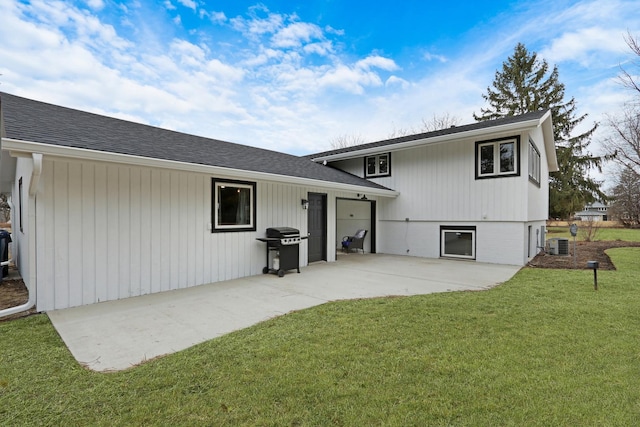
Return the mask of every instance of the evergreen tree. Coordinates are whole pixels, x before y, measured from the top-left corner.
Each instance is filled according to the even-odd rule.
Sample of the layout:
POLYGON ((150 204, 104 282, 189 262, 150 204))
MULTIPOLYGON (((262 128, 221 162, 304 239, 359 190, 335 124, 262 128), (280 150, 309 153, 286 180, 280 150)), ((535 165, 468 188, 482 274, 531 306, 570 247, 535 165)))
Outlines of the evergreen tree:
POLYGON ((487 87, 487 93, 482 95, 489 107, 481 109, 479 115, 474 114, 474 119, 480 121, 489 120, 536 111, 551 109, 559 171, 550 173, 550 213, 551 217, 569 218, 571 214, 582 209, 585 205, 598 199, 603 200, 607 198, 600 188, 600 183, 589 177, 587 172, 592 168, 600 169, 604 158, 592 155, 586 150, 597 127, 597 123, 589 130, 577 136, 572 135, 575 129, 588 115, 576 116, 576 103, 574 97, 565 103, 565 87, 559 80, 559 74, 556 66, 550 71, 547 60, 539 60, 535 52, 529 52, 523 44, 519 43, 515 48, 514 53, 502 66, 502 70, 496 72, 493 87, 487 87))

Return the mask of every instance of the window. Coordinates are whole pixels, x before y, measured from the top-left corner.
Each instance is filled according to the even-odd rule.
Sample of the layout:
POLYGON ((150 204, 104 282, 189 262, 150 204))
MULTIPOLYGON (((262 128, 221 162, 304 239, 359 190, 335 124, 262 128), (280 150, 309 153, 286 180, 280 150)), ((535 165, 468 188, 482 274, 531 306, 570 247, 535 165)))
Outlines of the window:
POLYGON ((390 168, 390 153, 386 153, 373 156, 365 157, 365 177, 375 177, 390 176, 391 173, 390 168))
POLYGON ((224 181, 213 179, 212 200, 212 221, 213 223, 212 232, 233 231, 256 231, 256 184, 251 182, 233 181, 224 181))
POLYGON ((443 227, 441 229, 441 256, 468 259, 475 259, 475 227, 443 227))
POLYGON ((529 140, 529 179, 533 182, 539 186, 540 184, 541 165, 540 164, 540 153, 537 148, 534 144, 533 141, 529 140))
POLYGON ((518 135, 513 137, 486 141, 481 141, 476 143, 476 178, 488 178, 508 176, 517 176, 520 174, 519 167, 519 155, 520 139, 518 135))

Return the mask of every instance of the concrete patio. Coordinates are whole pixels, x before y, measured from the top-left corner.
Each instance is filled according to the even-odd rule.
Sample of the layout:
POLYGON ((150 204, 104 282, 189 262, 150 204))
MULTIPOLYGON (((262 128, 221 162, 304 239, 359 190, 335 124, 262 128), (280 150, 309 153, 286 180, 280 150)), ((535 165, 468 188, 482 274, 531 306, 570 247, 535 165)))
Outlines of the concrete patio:
POLYGON ((54 326, 78 362, 94 371, 109 371, 126 369, 155 357, 179 351, 194 345, 283 314, 337 300, 379 297, 394 295, 403 296, 453 291, 488 289, 511 278, 521 267, 472 262, 372 254, 340 255, 337 262, 315 264, 302 268, 300 275, 293 270, 280 279, 272 274, 256 276, 184 289, 73 308, 47 312, 54 326))

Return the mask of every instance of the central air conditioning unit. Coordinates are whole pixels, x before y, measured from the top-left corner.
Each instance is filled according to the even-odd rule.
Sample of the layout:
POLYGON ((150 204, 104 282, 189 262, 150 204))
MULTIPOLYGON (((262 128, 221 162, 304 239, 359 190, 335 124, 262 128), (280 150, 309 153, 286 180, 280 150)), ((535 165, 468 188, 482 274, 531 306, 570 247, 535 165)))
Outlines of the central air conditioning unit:
POLYGON ((548 253, 551 255, 569 255, 569 238, 552 238, 548 240, 548 253))

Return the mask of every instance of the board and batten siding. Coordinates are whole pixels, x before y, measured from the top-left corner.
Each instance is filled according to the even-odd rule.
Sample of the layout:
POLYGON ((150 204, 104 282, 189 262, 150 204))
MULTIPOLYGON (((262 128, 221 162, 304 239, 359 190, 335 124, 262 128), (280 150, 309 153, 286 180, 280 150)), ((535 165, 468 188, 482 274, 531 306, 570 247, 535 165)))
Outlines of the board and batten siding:
MULTIPOLYGON (((183 288, 259 274, 265 265, 266 247, 254 239, 264 236, 266 227, 289 226, 300 229, 303 236, 307 231, 307 211, 301 208, 300 199, 306 199, 309 191, 327 193, 320 189, 270 182, 257 182, 257 215, 255 232, 234 232, 212 233, 208 226, 211 222, 211 185, 212 175, 87 161, 45 158, 40 186, 37 196, 36 240, 38 293, 37 306, 39 310, 58 309, 183 288)), ((335 195, 329 195, 328 220, 335 224, 335 195)), ((301 265, 306 265, 307 245, 303 242, 300 255, 301 265)), ((335 239, 335 227, 328 226, 328 241, 335 239)), ((331 260, 336 253, 329 248, 331 260)))
MULTIPOLYGON (((546 218, 548 210, 548 167, 541 128, 537 128, 529 132, 520 132, 520 175, 516 176, 476 179, 476 139, 463 139, 436 144, 425 145, 391 152, 391 176, 370 179, 377 183, 400 192, 396 199, 381 199, 378 208, 378 252, 436 258, 440 256, 440 226, 467 226, 476 228, 476 261, 520 265, 527 262, 529 253, 536 254, 535 233, 530 241, 528 227, 532 224, 532 230, 538 229, 546 218), (529 137, 533 140, 541 153, 541 181, 539 186, 529 181, 528 156, 529 137)), ((363 157, 338 161, 334 165, 343 170, 361 176, 365 173, 363 157)), ((494 134, 489 139, 516 136, 512 133, 494 134)))

